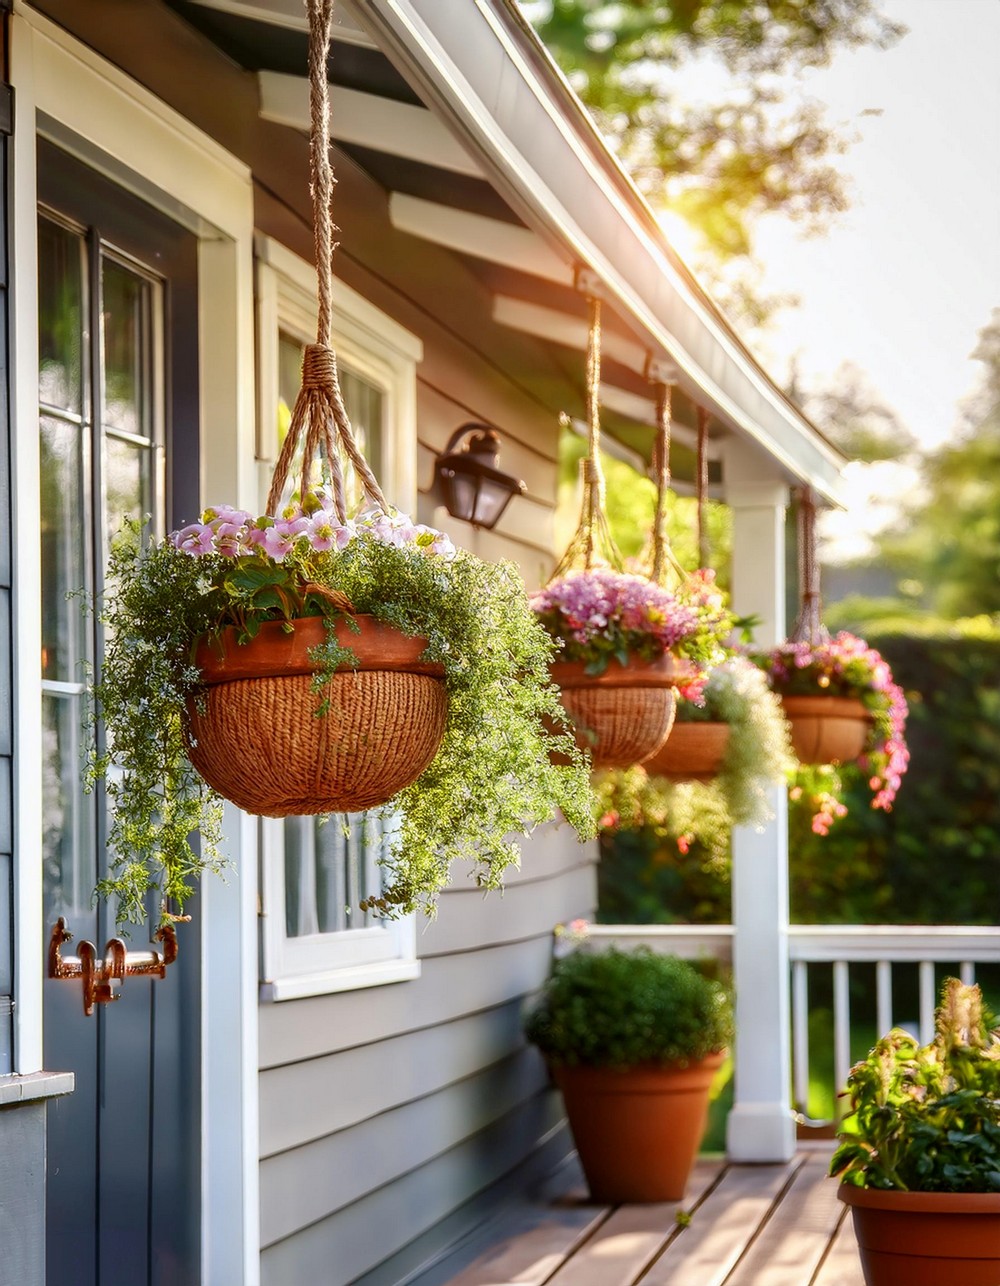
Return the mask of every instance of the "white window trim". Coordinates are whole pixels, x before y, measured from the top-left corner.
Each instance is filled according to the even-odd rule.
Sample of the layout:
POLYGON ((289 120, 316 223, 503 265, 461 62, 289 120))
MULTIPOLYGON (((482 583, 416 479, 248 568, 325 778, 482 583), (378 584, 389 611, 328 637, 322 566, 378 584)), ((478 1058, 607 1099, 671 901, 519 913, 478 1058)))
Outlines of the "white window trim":
MULTIPOLYGON (((286 936, 283 825, 279 819, 261 819, 261 1001, 281 1001, 412 980, 421 974, 416 952, 415 915, 367 928, 292 937, 286 936)), ((333 344, 343 363, 384 391, 386 409, 383 477, 379 479, 389 499, 405 512, 413 514, 416 500, 416 366, 424 354, 421 341, 350 287, 336 279, 333 283, 333 344)), ((262 499, 266 492, 277 451, 278 335, 280 329, 307 343, 315 341, 317 309, 315 269, 278 242, 259 233, 255 237, 259 371, 257 449, 262 499)))

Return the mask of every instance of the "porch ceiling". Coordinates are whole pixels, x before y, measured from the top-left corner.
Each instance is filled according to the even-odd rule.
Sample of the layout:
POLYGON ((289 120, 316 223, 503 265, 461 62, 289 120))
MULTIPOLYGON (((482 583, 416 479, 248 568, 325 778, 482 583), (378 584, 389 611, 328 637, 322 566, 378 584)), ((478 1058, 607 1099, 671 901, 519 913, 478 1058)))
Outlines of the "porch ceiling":
MULTIPOLYGON (((693 478, 697 405, 710 411, 710 480, 720 482, 721 441, 730 433, 752 440, 772 461, 776 477, 813 486, 820 496, 837 503, 843 458, 769 379, 667 242, 649 209, 598 137, 592 124, 511 0, 447 7, 438 0, 368 0, 363 10, 340 0, 330 67, 333 96, 331 127, 338 148, 387 192, 393 228, 459 256, 493 300, 492 316, 484 321, 533 338, 533 344, 515 343, 518 379, 555 410, 578 413, 582 403, 586 302, 574 281, 579 270, 594 272, 605 303, 602 426, 630 456, 650 461, 656 407, 646 373, 649 361, 668 361, 677 372, 673 472, 680 484, 693 478), (524 361, 531 350, 539 353, 536 370, 524 361)), ((309 124, 305 76, 307 37, 303 0, 168 0, 169 5, 243 68, 258 73, 261 117, 301 131, 309 124)))

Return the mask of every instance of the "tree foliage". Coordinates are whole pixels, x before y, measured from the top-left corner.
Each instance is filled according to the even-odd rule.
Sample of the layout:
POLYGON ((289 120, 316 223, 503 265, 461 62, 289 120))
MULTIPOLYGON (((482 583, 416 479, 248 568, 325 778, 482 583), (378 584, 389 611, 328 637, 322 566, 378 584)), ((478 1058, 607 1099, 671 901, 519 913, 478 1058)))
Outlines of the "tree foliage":
POLYGON ((906 31, 880 13, 877 0, 770 0, 754 4, 720 0, 618 0, 534 0, 523 7, 653 207, 674 210, 700 230, 711 249, 721 256, 747 255, 751 249, 751 223, 760 215, 773 210, 817 228, 846 206, 845 186, 832 161, 846 145, 817 102, 789 89, 788 79, 807 69, 826 66, 837 51, 865 46, 888 47, 906 31), (693 63, 705 70, 705 101, 685 101, 677 88, 677 70, 693 63))

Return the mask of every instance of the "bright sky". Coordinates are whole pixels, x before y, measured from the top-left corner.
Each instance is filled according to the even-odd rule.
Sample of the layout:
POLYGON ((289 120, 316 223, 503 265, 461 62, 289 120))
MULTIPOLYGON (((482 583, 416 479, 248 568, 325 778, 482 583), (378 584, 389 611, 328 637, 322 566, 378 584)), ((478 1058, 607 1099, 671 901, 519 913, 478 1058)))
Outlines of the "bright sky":
POLYGON ((976 382, 979 364, 968 359, 979 332, 1000 302, 1000 0, 882 0, 886 15, 909 26, 910 32, 889 51, 868 50, 836 54, 832 67, 808 74, 807 91, 828 106, 830 120, 861 136, 839 164, 852 180, 852 208, 820 239, 799 240, 793 226, 776 221, 760 228, 758 242, 770 289, 795 291, 803 305, 783 316, 764 341, 775 357, 764 362, 780 380, 790 356, 797 353, 805 383, 829 382, 843 359, 866 371, 875 387, 926 448, 941 444, 955 427, 957 402, 976 382))

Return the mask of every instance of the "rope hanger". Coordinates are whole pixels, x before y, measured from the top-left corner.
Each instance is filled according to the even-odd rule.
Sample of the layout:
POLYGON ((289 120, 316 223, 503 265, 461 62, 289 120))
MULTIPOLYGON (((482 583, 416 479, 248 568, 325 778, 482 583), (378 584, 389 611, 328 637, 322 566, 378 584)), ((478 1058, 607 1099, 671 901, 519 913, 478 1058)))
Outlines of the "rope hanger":
POLYGON ((790 637, 795 642, 807 642, 814 645, 830 641, 830 634, 821 621, 820 569, 816 548, 816 519, 817 509, 813 492, 809 485, 800 489, 797 518, 798 572, 800 596, 800 612, 790 637))
POLYGON ((318 303, 317 342, 304 347, 301 387, 293 409, 289 429, 275 465, 266 508, 268 514, 276 517, 298 445, 303 442, 300 493, 303 500, 308 492, 313 462, 318 457, 327 464, 336 516, 342 524, 348 516, 342 456, 351 463, 367 500, 386 512, 389 507, 382 491, 356 441, 340 388, 336 355, 332 347, 333 255, 338 243, 334 239, 332 200, 336 182, 330 157, 329 99, 327 72, 335 0, 307 0, 309 31, 310 140, 310 187, 312 200, 318 303))

